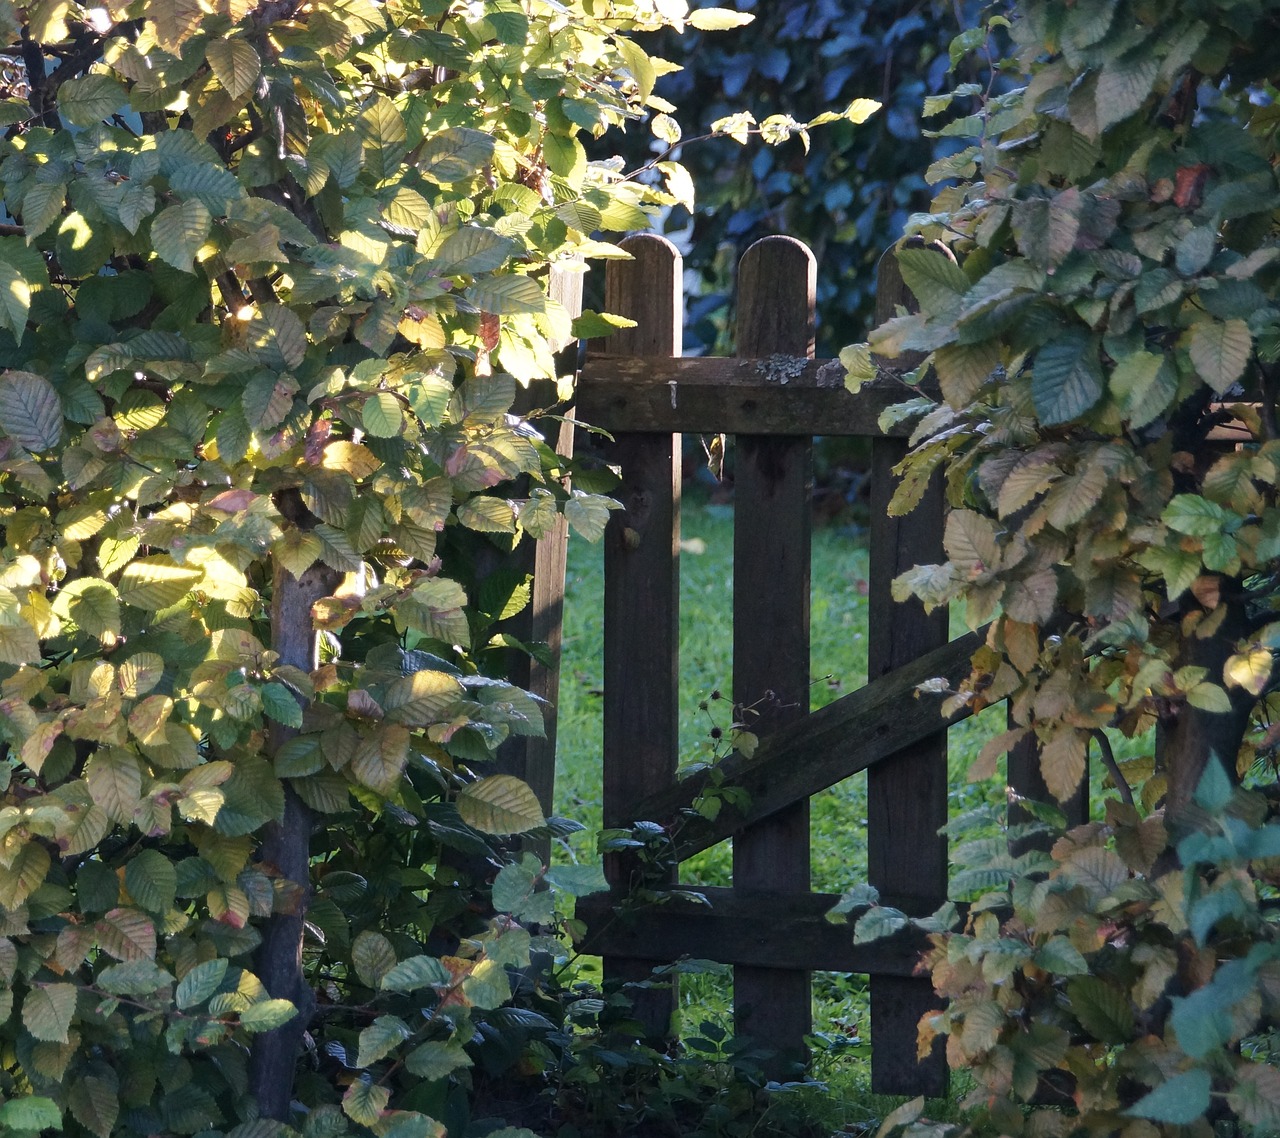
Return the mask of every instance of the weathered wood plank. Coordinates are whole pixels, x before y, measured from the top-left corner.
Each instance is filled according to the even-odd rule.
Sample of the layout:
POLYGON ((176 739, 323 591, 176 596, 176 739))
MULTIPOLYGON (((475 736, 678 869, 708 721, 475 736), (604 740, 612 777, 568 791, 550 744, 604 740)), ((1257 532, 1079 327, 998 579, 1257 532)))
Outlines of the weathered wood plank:
POLYGON ((629 910, 625 898, 600 893, 577 901, 577 916, 587 921, 591 931, 579 950, 592 954, 661 956, 669 961, 687 957, 770 971, 792 968, 910 977, 919 954, 928 945, 924 934, 910 927, 888 938, 863 945, 854 945, 851 923, 832 924, 824 915, 839 901, 838 895, 755 893, 745 897, 735 889, 696 887, 710 905, 681 900, 629 910))
MULTIPOLYGON (((738 434, 734 443, 733 699, 736 717, 754 732, 777 732, 805 718, 809 709, 812 438, 738 434)), ((753 244, 739 264, 736 345, 738 356, 764 358, 780 353, 802 358, 813 354, 817 262, 806 246, 788 237, 770 237, 753 244)), ((805 1039, 812 1029, 810 975, 777 957, 768 967, 739 963, 734 972, 735 1031, 741 1037, 766 1041, 777 1056, 778 1075, 789 1061, 806 1058, 805 1039)), ((738 832, 733 841, 733 885, 745 895, 765 891, 807 892, 810 880, 809 800, 805 798, 738 832)))
POLYGON ((686 858, 791 804, 817 794, 845 778, 869 768, 970 714, 963 708, 948 720, 941 717, 939 697, 914 693, 918 683, 942 675, 955 684, 969 674, 971 654, 983 643, 985 629, 970 633, 845 696, 780 733, 762 738, 752 760, 732 754, 713 771, 702 771, 632 804, 625 821, 649 820, 678 828, 673 839, 679 857, 686 858), (725 801, 714 821, 687 814, 698 800, 723 788, 742 788, 750 802, 741 810, 725 801))
MULTIPOLYGON (((604 601, 603 820, 606 827, 627 824, 633 803, 673 782, 678 748, 679 512, 681 477, 680 439, 669 433, 618 433, 609 458, 620 466, 622 482, 616 493, 624 508, 611 516, 604 539, 605 587, 604 601)), ((644 234, 622 243, 634 259, 608 264, 605 310, 637 320, 636 328, 620 331, 605 348, 631 355, 668 356, 680 353, 682 260, 674 245, 662 238, 644 234)), ((675 1005, 675 990, 634 990, 635 1015, 650 1038, 666 1037, 675 1005)), ((656 961, 605 958, 605 976, 633 982, 645 979, 656 961)), ((626 889, 636 869, 634 861, 614 855, 606 859, 606 872, 613 888, 626 889)))
MULTIPOLYGON (((927 915, 946 899, 948 867, 946 841, 937 831, 947 822, 946 732, 940 730, 894 753, 891 759, 868 771, 868 880, 879 890, 883 902, 915 915, 927 915)), ((948 642, 948 615, 944 608, 927 614, 918 600, 895 604, 891 592, 892 580, 913 565, 943 561, 942 535, 945 504, 940 479, 935 478, 917 508, 906 518, 891 517, 887 509, 898 480, 892 469, 907 455, 907 444, 900 439, 877 439, 872 442, 868 650, 868 678, 887 675, 948 642)), ((921 1015, 939 1006, 928 979, 881 976, 871 980, 872 1087, 878 1094, 945 1094, 949 1076, 940 1046, 922 1063, 917 1060, 916 1028, 921 1015)), ((892 254, 882 260, 876 316, 887 319, 896 304, 910 301, 892 254)))
MULTIPOLYGON (((881 436, 877 418, 883 410, 912 396, 912 390, 893 379, 866 385, 855 395, 844 388, 844 368, 835 360, 810 360, 793 354, 760 359, 689 358, 653 361, 636 358, 588 359, 581 374, 576 401, 580 419, 611 431, 624 430, 714 432, 800 436, 881 436)), ((900 425, 890 428, 889 434, 906 436, 911 427, 900 425)))

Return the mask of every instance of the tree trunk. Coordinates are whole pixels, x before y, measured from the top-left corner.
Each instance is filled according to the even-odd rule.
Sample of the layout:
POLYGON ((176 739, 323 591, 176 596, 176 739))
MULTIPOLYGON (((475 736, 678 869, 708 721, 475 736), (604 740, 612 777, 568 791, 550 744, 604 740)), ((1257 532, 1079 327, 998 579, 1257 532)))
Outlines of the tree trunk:
MULTIPOLYGON (((1232 782, 1237 782, 1236 761, 1256 698, 1242 688, 1226 688, 1232 710, 1224 713, 1206 711, 1184 703, 1162 719, 1158 727, 1157 755, 1167 777, 1166 821, 1175 840, 1184 823, 1184 817, 1209 761, 1219 760, 1232 782)), ((1186 637, 1178 665, 1206 668, 1206 681, 1222 685, 1224 664, 1234 651, 1236 643, 1249 632, 1244 599, 1234 581, 1230 595, 1224 582, 1222 603, 1228 611, 1214 634, 1204 638, 1186 637)))
MULTIPOLYGON (((250 1089, 257 1099, 260 1117, 288 1121, 298 1052, 315 1002, 301 970, 304 922, 310 898, 309 869, 312 812, 287 785, 283 818, 266 826, 260 852, 261 867, 278 880, 275 913, 265 924, 256 960, 256 971, 271 997, 291 1000, 299 1012, 290 1022, 254 1038, 249 1071, 250 1089)), ((314 602, 335 592, 342 574, 318 562, 297 578, 279 565, 275 566, 271 610, 272 648, 280 655, 280 662, 310 672, 318 665, 318 639, 312 624, 311 609, 314 602)), ((269 729, 268 750, 273 756, 297 730, 272 722, 269 729)))

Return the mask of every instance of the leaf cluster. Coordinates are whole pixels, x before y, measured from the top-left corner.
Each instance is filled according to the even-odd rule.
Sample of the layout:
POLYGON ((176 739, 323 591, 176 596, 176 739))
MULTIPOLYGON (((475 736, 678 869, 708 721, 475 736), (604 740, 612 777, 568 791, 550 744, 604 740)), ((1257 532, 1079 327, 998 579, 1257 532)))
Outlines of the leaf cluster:
POLYGON ((502 625, 529 603, 528 576, 502 564, 519 542, 567 526, 596 539, 614 502, 566 483, 572 467, 546 443, 523 389, 558 376, 557 351, 619 322, 562 304, 588 258, 622 255, 601 236, 645 226, 652 192, 587 155, 580 137, 642 114, 661 66, 628 37, 683 18, 683 6, 477 3, 124 0, 101 6, 44 0, 0 13, 0 35, 20 46, 0 92, 0 526, 0 1041, 0 1118, 17 1134, 59 1124, 67 1134, 269 1134, 419 1136, 443 1133, 436 1117, 471 1062, 463 1048, 529 962, 530 925, 550 919, 545 894, 514 897, 494 836, 558 832, 520 780, 475 772, 505 741, 543 733, 540 703, 500 674, 516 641, 502 625), (280 1119, 258 1118, 252 1072, 291 1027, 309 1049, 280 1119), (302 990, 268 989, 263 943, 302 925, 302 990), (301 869, 283 864, 281 835, 300 847, 301 869))
POLYGON ((953 932, 934 933, 927 962, 947 1010, 921 1020, 919 1038, 922 1055, 944 1036, 949 1064, 971 1071, 976 1083, 966 1102, 967 1123, 962 1127, 919 1122, 920 1099, 888 1121, 883 1133, 902 1127, 907 1134, 1102 1135, 1210 1134, 1225 1124, 1235 1133, 1270 1134, 1280 1122, 1280 1075, 1273 1044, 1280 1017, 1280 948, 1272 904, 1280 837, 1274 801, 1234 788, 1216 760, 1203 778, 1193 804, 1197 826, 1174 841, 1159 816, 1142 817, 1132 806, 1110 801, 1106 820, 1067 830, 1050 822, 968 841, 956 851, 961 870, 952 888, 975 898, 953 932), (1038 846, 1015 859, 1005 843, 1035 837, 1038 846))
MULTIPOLYGON (((966 83, 926 108, 931 115, 968 110, 939 128, 962 147, 930 168, 941 188, 896 258, 920 310, 901 310, 871 337, 872 351, 904 361, 921 394, 889 414, 916 422, 892 512, 909 512, 937 470, 944 473, 949 503, 944 563, 913 568, 894 584, 897 597, 918 596, 929 608, 962 598, 974 628, 992 618, 986 645, 957 698, 977 706, 1009 697, 1015 724, 998 749, 1032 736, 1042 747, 1045 782, 1062 799, 1079 783, 1090 733, 1109 727, 1135 737, 1158 723, 1176 729, 1145 794, 1147 803, 1187 801, 1206 752, 1189 757, 1178 740, 1200 723, 1220 753, 1238 755, 1242 771, 1272 745, 1265 732, 1273 677, 1270 624, 1280 532, 1273 348, 1280 325, 1277 286, 1274 75, 1257 67, 1252 43, 1274 31, 1274 13, 1264 4, 1207 4, 1193 10, 1113 0, 1066 6, 1033 3, 970 33, 961 50, 1010 38, 1007 92, 966 83), (1248 716, 1256 711, 1259 731, 1245 740, 1248 716)), ((997 750, 978 764, 989 773, 997 750)))

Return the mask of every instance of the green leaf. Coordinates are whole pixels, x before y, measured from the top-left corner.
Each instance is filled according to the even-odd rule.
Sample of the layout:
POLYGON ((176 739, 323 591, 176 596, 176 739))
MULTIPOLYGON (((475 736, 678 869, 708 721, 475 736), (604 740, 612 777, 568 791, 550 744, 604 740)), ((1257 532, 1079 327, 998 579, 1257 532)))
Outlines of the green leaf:
POLYGON ((516 913, 535 891, 541 872, 541 866, 536 864, 536 859, 529 858, 503 866, 494 880, 491 897, 494 908, 501 913, 516 913))
POLYGON ((431 670, 420 670, 394 681, 388 688, 381 703, 390 721, 417 727, 425 726, 440 721, 448 710, 462 697, 462 687, 455 678, 445 673, 431 670))
POLYGON ((110 1138, 120 1111, 120 1102, 114 1080, 89 1075, 77 1077, 71 1084, 67 1098, 68 1106, 74 1118, 84 1127, 99 1138, 110 1138))
POLYGON ((585 494, 575 489, 563 507, 565 516, 571 527, 586 540, 593 542, 598 541, 605 531, 610 511, 621 508, 620 504, 614 500, 600 495, 585 494))
POLYGON ((571 865, 556 865, 547 870, 545 878, 552 886, 574 897, 585 896, 608 890, 609 884, 604 874, 603 867, 598 864, 575 864, 571 865))
POLYGON ((271 719, 288 727, 302 728, 302 709, 296 697, 284 684, 273 682, 263 686, 260 691, 264 713, 271 719))
POLYGON ((436 957, 417 955, 399 962, 382 976, 380 987, 386 991, 411 992, 426 988, 448 987, 453 981, 451 973, 436 957))
POLYGON ((228 970, 229 961, 225 958, 216 958, 195 965, 184 975, 177 987, 175 994, 175 1003, 178 1008, 184 1010, 197 1006, 212 996, 220 987, 228 970))
POLYGON ((12 332, 16 341, 20 344, 25 333, 31 301, 31 288, 27 281, 17 269, 6 261, 0 260, 0 325, 12 332))
POLYGON ((76 1007, 77 989, 75 985, 67 983, 33 985, 24 999, 22 1007, 23 1024, 35 1039, 52 1042, 67 1043, 68 1031, 76 1007))
POLYGON ((1071 981, 1067 988, 1070 1009, 1085 1031, 1100 1042, 1117 1045, 1129 1042, 1133 1038, 1134 1026, 1133 1009, 1128 997, 1103 980, 1090 976, 1083 976, 1071 981))
POLYGON ((1202 1119, 1210 1106, 1212 1080, 1209 1071, 1194 1069, 1168 1079, 1124 1112, 1130 1116, 1178 1125, 1188 1125, 1202 1119))
POLYGON ((426 178, 439 184, 452 184, 478 173, 493 156, 496 144, 491 136, 481 131, 469 128, 450 128, 433 135, 422 150, 418 158, 418 167, 426 178))
POLYGON ((952 258, 935 249, 904 247, 898 250, 896 256, 905 283, 925 311, 931 314, 942 314, 956 309, 972 285, 964 272, 952 258))
POLYGON ((162 260, 184 272, 193 273, 194 257, 209 236, 212 223, 212 215, 206 205, 195 197, 171 206, 157 214, 151 225, 151 239, 156 255, 162 260))
POLYGON ((62 440, 63 428, 63 415, 61 403, 55 389, 46 378, 31 372, 10 370, 0 373, 0 426, 7 435, 29 450, 38 453, 56 448, 62 440))
POLYGON ((588 309, 573 319, 572 334, 575 339, 591 339, 607 337, 617 330, 636 327, 636 321, 606 313, 601 313, 588 309))
POLYGON ((489 229, 469 224, 459 229, 446 238, 434 257, 441 263, 441 272, 448 275, 475 274, 491 272, 501 267, 512 258, 520 247, 518 243, 489 229))
POLYGON ((546 297, 538 283, 528 276, 520 275, 504 275, 476 281, 464 294, 467 300, 483 311, 498 315, 542 314, 546 307, 546 297))
POLYGON ((352 962, 360 979, 368 986, 376 990, 380 988, 385 977, 396 965, 396 955, 393 947, 387 938, 376 932, 365 930, 358 935, 352 945, 352 962))
POLYGON ((854 943, 861 945, 888 936, 905 927, 908 922, 907 915, 894 907, 875 905, 857 919, 854 929, 854 943))
POLYGON ((1221 760, 1215 755, 1211 755, 1205 767, 1194 794, 1194 800, 1202 809, 1211 814, 1218 814, 1226 809, 1234 793, 1231 781, 1221 760))
POLYGON ((26 237, 28 244, 45 231, 61 216, 65 203, 66 185, 61 182, 38 181, 24 195, 21 213, 26 237))
POLYGON ((1096 404, 1104 390, 1096 342, 1085 334, 1069 334, 1047 344, 1036 355, 1032 382, 1032 397, 1038 417, 1045 426, 1059 425, 1077 419, 1096 404))
POLYGON ((13 1131, 39 1131, 47 1129, 63 1130, 63 1121, 61 1109, 51 1100, 42 1096, 22 1095, 0 1105, 0 1131, 7 1133, 13 1131))
MULTIPOLYGON (((181 197, 198 201, 213 215, 225 214, 230 204, 244 194, 243 188, 233 173, 225 168, 206 163, 186 165, 173 174, 169 188, 181 197)), ((202 241, 195 245, 196 250, 202 241)))
POLYGON ((433 1081, 445 1078, 454 1071, 472 1066, 472 1060, 461 1046, 454 1042, 431 1041, 421 1045, 409 1053, 405 1059, 405 1067, 409 1073, 427 1081, 433 1081))
POLYGON ((460 815, 467 824, 483 832, 498 835, 521 834, 545 825, 546 820, 534 792, 523 780, 510 775, 494 775, 482 779, 465 787, 458 797, 457 804, 460 815))
POLYGON ((296 736, 286 741, 275 754, 273 766, 276 776, 283 778, 296 778, 314 774, 323 769, 324 761, 319 736, 312 734, 296 736))
POLYGON ((124 187, 118 207, 118 211, 121 222, 131 234, 137 232, 143 220, 154 212, 157 202, 156 192, 152 186, 143 183, 131 182, 124 187))
POLYGON ((1131 116, 1141 108, 1152 91, 1159 73, 1160 63, 1159 57, 1147 47, 1140 47, 1121 56, 1109 59, 1104 65, 1097 81, 1095 101, 1098 128, 1103 130, 1131 116))
POLYGON ((211 39, 206 49, 206 58, 217 80, 232 99, 238 99, 249 92, 256 86, 261 67, 261 60, 256 49, 245 38, 211 39))
POLYGON ((463 992, 473 1006, 485 1010, 496 1008, 509 1001, 511 997, 510 984, 504 966, 491 959, 485 959, 480 961, 465 979, 462 986, 463 992))
POLYGON ((89 127, 108 118, 116 111, 128 105, 129 97, 121 83, 109 76, 101 74, 91 74, 82 78, 66 80, 57 90, 58 110, 72 126, 89 127))
POLYGON ((150 912, 163 915, 173 908, 177 887, 177 874, 173 863, 162 853, 153 849, 144 849, 138 853, 127 863, 125 871, 125 886, 129 893, 140 906, 150 912))
POLYGON ((1088 972, 1088 963, 1079 951, 1065 936, 1058 935, 1053 937, 1036 952, 1034 958, 1035 965, 1045 971, 1059 975, 1082 975, 1088 972))
POLYGON ((112 965, 102 970, 97 977, 98 986, 114 994, 136 996, 151 994, 174 983, 174 977, 150 959, 141 958, 112 965))
POLYGON ((292 1020, 298 1013, 296 1007, 290 1001, 283 999, 267 999, 251 1005, 240 1013, 239 1024, 248 1032, 255 1033, 273 1030, 292 1020))
POLYGON ((410 1037, 411 1031, 404 1021, 395 1016, 385 1015, 376 1018, 373 1023, 363 1029, 359 1035, 358 1052, 355 1064, 356 1068, 366 1068, 391 1053, 410 1037))
POLYGON ((456 515, 459 523, 469 529, 479 532, 515 533, 515 515, 512 505, 507 501, 488 495, 479 495, 468 500, 457 508, 456 515))
POLYGON ((54 611, 66 616, 88 634, 101 638, 118 636, 121 630, 119 599, 115 588, 106 581, 90 578, 82 578, 70 583, 57 594, 54 605, 54 611))
POLYGON ((1247 323, 1241 319, 1224 320, 1204 320, 1197 323, 1190 330, 1188 351, 1197 372, 1207 385, 1220 395, 1225 394, 1244 373, 1253 349, 1253 340, 1247 323))
POLYGON ((381 1117, 390 1099, 391 1088, 374 1083, 366 1077, 361 1077, 351 1084, 343 1096, 342 1107, 344 1113, 359 1125, 372 1127, 381 1117))
POLYGON ((1221 532, 1233 521, 1238 525, 1239 516, 1218 504, 1195 494, 1180 494, 1173 497, 1163 511, 1161 518, 1170 529, 1191 536, 1207 536, 1221 532))
POLYGON ((375 393, 365 400, 361 412, 363 428, 374 438, 393 438, 401 432, 403 420, 401 404, 394 394, 385 391, 375 393))

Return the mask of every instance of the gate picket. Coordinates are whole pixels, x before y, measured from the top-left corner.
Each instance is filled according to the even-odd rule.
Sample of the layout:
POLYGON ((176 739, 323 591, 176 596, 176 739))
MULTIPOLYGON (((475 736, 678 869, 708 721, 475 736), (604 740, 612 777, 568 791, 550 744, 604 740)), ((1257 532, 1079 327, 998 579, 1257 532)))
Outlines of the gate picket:
MULTIPOLYGON (((808 714, 809 696, 812 437, 737 435, 734 456, 735 509, 733 615, 733 698, 736 718, 752 732, 776 731, 808 714)), ((814 349, 816 260, 804 244, 782 236, 759 241, 746 251, 738 270, 737 355, 761 360, 776 354, 811 359, 814 349)), ((767 1041, 784 1058, 802 1058, 811 1025, 810 975, 806 972, 738 965, 734 972, 735 1027, 739 1035, 767 1041)), ((739 832, 733 839, 733 880, 735 892, 779 891, 808 892, 810 884, 809 802, 806 798, 739 832)))
MULTIPOLYGON (((604 787, 603 820, 605 828, 630 825, 630 806, 674 781, 678 746, 679 577, 681 461, 680 437, 667 433, 619 433, 608 449, 610 460, 620 466, 622 482, 615 494, 625 507, 610 517, 604 540, 604 787)), ((642 234, 622 242, 633 260, 610 262, 606 280, 606 311, 637 321, 637 328, 621 330, 604 343, 604 353, 645 357, 678 355, 681 347, 682 257, 669 240, 642 234)), ((635 1012, 647 1038, 660 1039, 668 1034, 675 1003, 675 990, 634 989, 635 1012)), ((653 968, 668 961, 604 958, 605 977, 630 982, 645 981, 653 968)), ((606 858, 606 873, 613 889, 625 889, 636 865, 630 858, 614 854, 606 858)))

